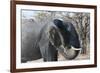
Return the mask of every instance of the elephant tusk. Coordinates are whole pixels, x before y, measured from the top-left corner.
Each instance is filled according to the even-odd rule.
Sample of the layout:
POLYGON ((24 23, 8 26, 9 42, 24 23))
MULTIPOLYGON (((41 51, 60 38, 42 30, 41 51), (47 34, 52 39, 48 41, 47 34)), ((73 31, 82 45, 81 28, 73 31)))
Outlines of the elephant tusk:
POLYGON ((71 49, 76 50, 81 50, 83 48, 77 48, 71 47, 71 49))

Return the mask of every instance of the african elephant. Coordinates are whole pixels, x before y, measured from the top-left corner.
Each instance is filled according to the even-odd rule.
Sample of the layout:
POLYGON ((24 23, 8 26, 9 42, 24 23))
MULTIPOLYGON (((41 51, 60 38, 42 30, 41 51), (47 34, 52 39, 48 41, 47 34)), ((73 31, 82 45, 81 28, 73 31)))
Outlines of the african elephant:
MULTIPOLYGON (((40 31, 37 39, 36 39, 33 49, 36 51, 30 51, 31 53, 35 53, 35 55, 30 55, 34 58, 32 60, 38 59, 42 57, 44 61, 57 61, 58 59, 58 51, 61 52, 61 53, 65 58, 70 60, 76 58, 80 51, 81 46, 80 45, 79 37, 75 29, 75 28, 72 23, 63 21, 64 20, 57 19, 55 19, 49 23, 45 24, 40 31), (73 51, 74 55, 70 56, 69 52, 70 53, 71 53, 70 50, 72 50, 73 47, 78 49, 73 49, 74 53, 73 51)), ((26 60, 22 58, 22 62, 26 62, 28 60, 26 60)))
POLYGON ((57 54, 59 50, 66 59, 71 59, 69 60, 73 59, 79 54, 80 50, 80 44, 78 35, 75 29, 75 28, 72 23, 68 22, 64 22, 64 21, 58 19, 54 19, 53 22, 52 22, 49 24, 47 24, 42 28, 39 39, 38 39, 39 41, 38 42, 42 56, 44 59, 44 61, 57 61, 57 54), (74 55, 69 57, 67 54, 67 52, 68 52, 72 53, 70 51, 72 48, 73 47, 78 49, 74 49, 74 53, 75 53, 74 55))

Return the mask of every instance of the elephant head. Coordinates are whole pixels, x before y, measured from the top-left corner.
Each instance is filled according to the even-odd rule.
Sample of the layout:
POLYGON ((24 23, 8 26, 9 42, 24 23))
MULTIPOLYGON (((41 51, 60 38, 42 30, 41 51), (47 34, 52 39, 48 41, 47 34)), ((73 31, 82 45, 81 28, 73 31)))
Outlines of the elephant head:
POLYGON ((57 54, 58 50, 66 59, 71 59, 69 60, 76 58, 80 51, 80 45, 79 38, 74 26, 69 22, 65 22, 61 20, 57 19, 54 19, 54 20, 49 23, 48 23, 45 25, 44 26, 41 30, 40 35, 38 39, 38 43, 40 48, 41 54, 45 62, 46 61, 57 61, 57 55, 58 53, 57 54))

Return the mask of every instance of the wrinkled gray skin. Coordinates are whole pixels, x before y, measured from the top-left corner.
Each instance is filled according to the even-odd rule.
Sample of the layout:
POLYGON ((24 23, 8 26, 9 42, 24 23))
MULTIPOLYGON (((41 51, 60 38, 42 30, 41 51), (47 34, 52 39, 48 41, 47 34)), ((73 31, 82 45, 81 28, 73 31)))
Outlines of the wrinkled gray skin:
MULTIPOLYGON (((24 37, 22 37, 22 43, 21 58, 21 62, 25 62, 33 60, 40 59, 42 57, 44 61, 56 61, 58 60, 57 55, 58 55, 58 51, 60 51, 65 58, 68 59, 73 59, 78 56, 79 51, 75 51, 75 55, 72 57, 67 57, 68 55, 62 50, 60 49, 64 49, 59 47, 62 45, 61 37, 60 37, 58 32, 62 31, 60 30, 58 31, 59 28, 54 24, 57 24, 52 21, 48 24, 43 25, 43 27, 39 28, 37 32, 36 29, 39 27, 40 27, 40 26, 37 26, 33 25, 32 23, 33 22, 29 22, 28 24, 32 24, 32 26, 30 28, 30 25, 24 27, 23 26, 24 30, 24 33, 21 35, 24 35, 24 37), (25 27, 26 27, 26 31, 25 32, 25 27), (34 30, 32 27, 35 27, 34 30), (26 35, 26 39, 25 37, 26 35), (27 32, 28 31, 30 32, 27 32), (59 49, 61 50, 58 50, 59 49)), ((70 49, 72 45, 75 48, 80 48, 79 40, 78 35, 74 27, 71 23, 67 22, 60 21, 64 23, 61 23, 65 25, 66 28, 67 26, 67 37, 65 33, 60 33, 65 36, 62 38, 66 41, 63 41, 64 45, 65 46, 66 46, 70 49)), ((57 20, 57 22, 58 24, 59 20, 57 20)))
POLYGON ((42 29, 40 33, 40 36, 38 40, 38 44, 39 44, 40 50, 41 51, 41 55, 42 55, 44 61, 57 61, 57 55, 58 55, 58 51, 56 47, 59 46, 61 44, 61 40, 59 40, 60 38, 57 31, 57 29, 55 29, 55 26, 53 22, 51 22, 50 24, 47 24, 42 29), (53 36, 53 39, 52 36, 53 36), (55 44, 53 45, 53 44, 55 44), (54 45, 56 45, 54 46, 54 45))
POLYGON ((41 25, 37 24, 34 20, 24 19, 23 21, 22 19, 21 33, 21 62, 25 62, 38 59, 42 57, 41 56, 40 49, 39 48, 35 48, 34 50, 34 47, 35 43, 40 31, 43 26, 44 25, 41 25))

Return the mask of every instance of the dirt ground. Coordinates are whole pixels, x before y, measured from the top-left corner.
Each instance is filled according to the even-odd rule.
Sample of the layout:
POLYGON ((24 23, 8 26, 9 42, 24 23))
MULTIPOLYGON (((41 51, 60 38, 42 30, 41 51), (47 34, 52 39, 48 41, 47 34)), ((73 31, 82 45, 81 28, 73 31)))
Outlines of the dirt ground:
MULTIPOLYGON (((89 54, 83 55, 85 54, 80 54, 73 60, 85 60, 90 58, 89 54)), ((58 61, 67 61, 67 59, 65 59, 60 53, 58 56, 58 61)), ((43 62, 43 58, 40 59, 32 61, 29 61, 29 63, 38 62, 43 62)))

